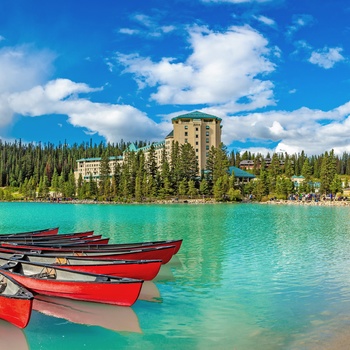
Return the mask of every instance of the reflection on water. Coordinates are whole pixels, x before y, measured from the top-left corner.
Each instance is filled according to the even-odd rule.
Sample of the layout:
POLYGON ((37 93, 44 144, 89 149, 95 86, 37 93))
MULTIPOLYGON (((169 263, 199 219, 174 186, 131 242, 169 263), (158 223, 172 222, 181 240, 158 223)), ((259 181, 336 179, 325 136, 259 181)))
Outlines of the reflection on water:
POLYGON ((42 295, 37 295, 34 300, 33 309, 46 315, 65 319, 71 322, 80 324, 98 326, 111 330, 119 331, 142 333, 138 318, 132 308, 98 303, 87 302, 55 297, 51 297, 42 295))
POLYGON ((150 281, 145 281, 142 286, 138 300, 139 299, 140 300, 154 302, 162 302, 162 299, 159 290, 156 285, 156 284, 150 281))
POLYGON ((162 265, 160 270, 157 275, 153 280, 154 282, 163 281, 174 281, 175 279, 172 269, 172 265, 170 261, 168 264, 162 265))
POLYGON ((25 334, 23 330, 5 321, 0 320, 0 349, 1 349, 28 350, 29 348, 25 334))

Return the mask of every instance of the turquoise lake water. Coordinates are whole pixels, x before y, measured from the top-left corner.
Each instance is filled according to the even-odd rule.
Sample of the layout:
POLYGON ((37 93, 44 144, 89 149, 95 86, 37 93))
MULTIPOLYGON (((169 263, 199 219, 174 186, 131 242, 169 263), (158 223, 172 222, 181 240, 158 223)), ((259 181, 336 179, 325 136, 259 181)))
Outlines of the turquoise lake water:
POLYGON ((248 204, 189 205, 185 204, 163 205, 128 205, 13 203, 0 203, 0 233, 17 232, 59 226, 62 233, 90 230, 111 238, 110 243, 184 238, 181 250, 171 262, 163 267, 156 280, 146 283, 138 301, 130 308, 117 307, 58 299, 40 301, 35 305, 42 312, 34 311, 27 329, 21 330, 0 321, 0 349, 96 350, 101 349, 265 349, 309 349, 332 348, 333 339, 347 333, 350 327, 350 207, 287 206, 248 204))

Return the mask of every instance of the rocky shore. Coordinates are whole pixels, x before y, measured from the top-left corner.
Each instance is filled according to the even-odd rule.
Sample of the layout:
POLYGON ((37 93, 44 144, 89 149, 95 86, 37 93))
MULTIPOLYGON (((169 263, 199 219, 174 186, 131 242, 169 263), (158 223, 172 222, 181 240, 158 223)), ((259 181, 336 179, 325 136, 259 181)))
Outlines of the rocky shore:
POLYGON ((321 200, 317 201, 313 200, 309 201, 303 200, 269 200, 271 201, 261 202, 261 204, 274 205, 293 205, 314 206, 350 206, 350 201, 343 200, 337 201, 339 200, 321 200))

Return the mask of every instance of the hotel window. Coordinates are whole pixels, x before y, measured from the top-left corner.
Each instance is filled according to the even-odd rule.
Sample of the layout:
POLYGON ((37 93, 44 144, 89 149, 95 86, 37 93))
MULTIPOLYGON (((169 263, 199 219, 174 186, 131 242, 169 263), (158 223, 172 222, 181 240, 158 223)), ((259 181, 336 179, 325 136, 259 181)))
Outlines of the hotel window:
POLYGON ((196 131, 198 131, 198 127, 196 127, 196 131))
POLYGON ((198 153, 198 149, 196 149, 196 153, 198 153))
POLYGON ((197 146, 199 144, 197 140, 196 143, 197 146))
POLYGON ((188 129, 188 126, 186 125, 183 127, 186 129, 188 129))
POLYGON ((209 136, 209 131, 207 131, 206 134, 206 136, 209 136))
POLYGON ((206 151, 206 157, 210 156, 209 155, 208 151, 207 153, 206 151))
POLYGON ((185 136, 188 136, 188 132, 185 132, 185 136))
POLYGON ((209 138, 206 138, 206 143, 209 143, 209 138))
POLYGON ((198 138, 198 134, 196 134, 196 138, 198 138))
POLYGON ((209 145, 206 145, 206 150, 209 150, 209 145))
POLYGON ((206 125, 206 129, 210 129, 210 126, 208 125, 206 125))
POLYGON ((185 139, 185 143, 189 142, 188 141, 188 139, 185 139))

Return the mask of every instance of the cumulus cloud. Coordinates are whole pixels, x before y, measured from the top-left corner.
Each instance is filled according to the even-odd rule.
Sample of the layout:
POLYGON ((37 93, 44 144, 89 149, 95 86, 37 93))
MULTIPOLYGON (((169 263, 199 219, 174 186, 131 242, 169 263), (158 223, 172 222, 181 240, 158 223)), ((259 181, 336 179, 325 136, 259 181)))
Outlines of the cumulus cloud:
POLYGON ((304 107, 294 111, 273 111, 262 113, 253 113, 243 116, 223 117, 223 142, 229 144, 234 140, 238 140, 243 142, 254 139, 257 143, 263 143, 278 144, 269 151, 286 152, 290 154, 299 153, 303 150, 310 155, 319 154, 332 148, 339 154, 350 149, 350 102, 339 107, 329 111, 313 110, 304 107))
POLYGON ((26 90, 36 84, 44 82, 52 72, 55 55, 51 52, 44 50, 36 50, 29 46, 20 46, 16 47, 4 47, 0 49, 0 94, 5 92, 10 93, 16 91, 26 90))
POLYGON ((341 62, 345 59, 343 55, 340 53, 344 50, 341 47, 331 48, 326 47, 321 50, 319 50, 312 52, 310 59, 309 57, 309 62, 317 65, 323 68, 328 69, 333 67, 337 62, 341 62))
MULTIPOLYGON (((257 99, 259 95, 272 96, 273 83, 264 77, 275 69, 273 64, 268 58, 272 53, 267 41, 262 35, 248 26, 232 27, 225 32, 215 32, 203 27, 192 27, 189 32, 189 42, 193 53, 184 62, 180 62, 173 58, 163 58, 158 62, 154 62, 149 58, 133 54, 128 55, 117 53, 116 60, 125 67, 124 73, 132 73, 140 88, 148 86, 156 88, 156 92, 151 95, 152 99, 161 104, 202 104, 223 105, 237 101, 244 97, 249 103, 257 99)), ((274 104, 271 99, 265 104, 274 104)))
POLYGON ((99 103, 95 103, 83 98, 79 97, 80 94, 96 91, 85 84, 79 83, 75 83, 67 79, 58 79, 49 82, 43 86, 36 86, 29 90, 11 94, 7 97, 9 109, 12 113, 17 113, 26 116, 36 117, 51 114, 63 114, 68 116, 68 122, 74 126, 83 128, 89 133, 97 133, 110 142, 117 142, 121 139, 129 141, 133 141, 143 135, 147 135, 147 139, 151 140, 159 140, 161 135, 165 136, 170 126, 166 123, 157 124, 149 118, 142 112, 131 106, 99 103))
POLYGON ((139 28, 123 28, 119 29, 119 33, 129 35, 137 35, 146 36, 152 38, 158 38, 175 30, 177 28, 172 25, 160 25, 155 18, 141 13, 137 13, 130 17, 135 22, 136 22, 139 28))
POLYGON ((151 140, 157 140, 168 133, 171 127, 168 123, 157 124, 136 108, 129 106, 113 104, 94 103, 80 96, 101 90, 101 88, 92 88, 84 83, 77 83, 67 79, 59 79, 49 80, 52 70, 52 66, 55 54, 44 50, 35 50, 27 45, 19 47, 7 47, 0 49, 0 129, 11 125, 15 114, 32 117, 37 117, 45 115, 58 114, 67 115, 69 123, 74 126, 83 128, 86 132, 97 133, 110 142, 118 142, 122 139, 132 141, 141 137, 151 140))
POLYGON ((37 50, 30 46, 24 46, 10 47, 2 47, 0 50, 0 128, 8 125, 12 122, 14 113, 9 104, 9 100, 12 94, 18 92, 23 91, 43 82, 47 80, 47 78, 52 72, 55 55, 51 52, 44 50, 37 50))

